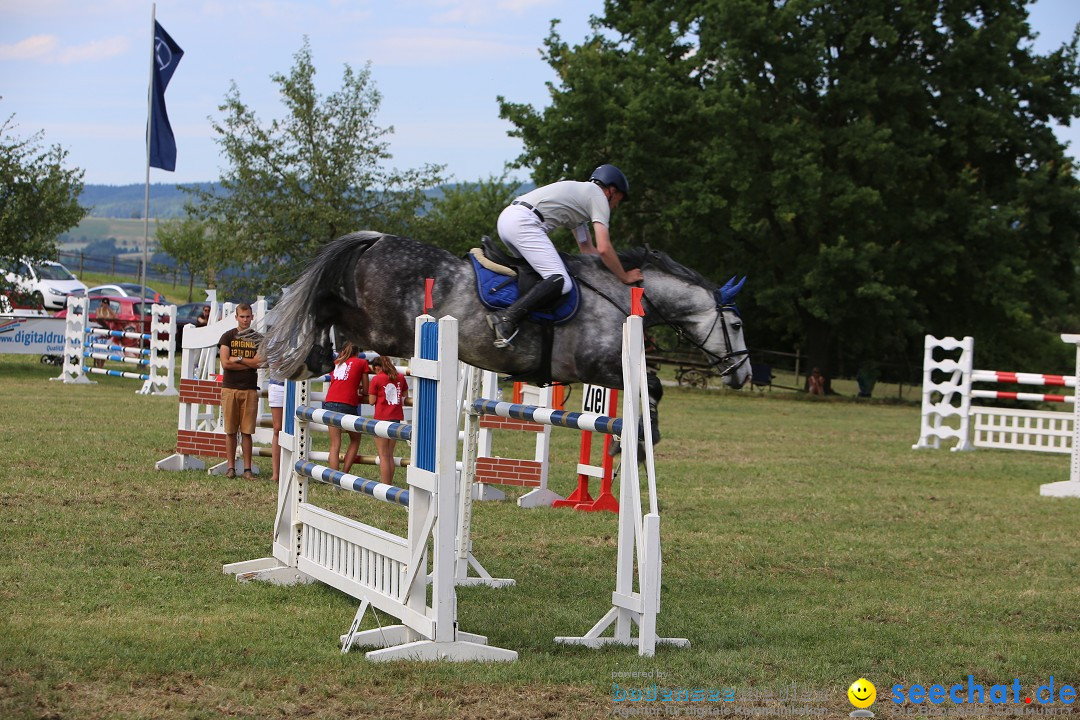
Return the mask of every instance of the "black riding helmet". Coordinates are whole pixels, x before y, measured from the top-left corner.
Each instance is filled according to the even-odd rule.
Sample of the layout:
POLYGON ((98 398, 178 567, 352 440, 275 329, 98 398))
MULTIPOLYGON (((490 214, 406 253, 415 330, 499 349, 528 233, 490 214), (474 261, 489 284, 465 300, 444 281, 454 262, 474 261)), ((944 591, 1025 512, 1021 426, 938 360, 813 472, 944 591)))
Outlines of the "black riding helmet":
POLYGON ((629 185, 626 176, 616 166, 609 164, 605 164, 596 168, 590 177, 590 181, 595 181, 607 186, 613 187, 623 193, 624 197, 629 199, 629 185))

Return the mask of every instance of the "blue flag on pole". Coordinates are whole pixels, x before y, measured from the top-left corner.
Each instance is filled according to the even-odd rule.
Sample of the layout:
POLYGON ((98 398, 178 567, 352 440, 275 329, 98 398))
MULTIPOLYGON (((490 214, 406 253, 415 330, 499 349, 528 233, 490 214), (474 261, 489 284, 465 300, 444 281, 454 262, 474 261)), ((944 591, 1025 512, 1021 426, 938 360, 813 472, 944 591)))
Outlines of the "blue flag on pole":
POLYGON ((173 132, 167 114, 164 95, 170 80, 183 54, 182 50, 160 24, 155 21, 154 53, 150 126, 150 145, 149 162, 150 166, 169 171, 175 171, 177 149, 173 132))

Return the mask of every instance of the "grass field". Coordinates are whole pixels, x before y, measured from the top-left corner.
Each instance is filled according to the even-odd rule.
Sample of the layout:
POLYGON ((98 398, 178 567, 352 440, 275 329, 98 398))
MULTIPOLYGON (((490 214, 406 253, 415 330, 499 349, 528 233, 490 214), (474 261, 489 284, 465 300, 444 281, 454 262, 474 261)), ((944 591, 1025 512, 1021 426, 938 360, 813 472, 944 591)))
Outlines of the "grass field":
MULTIPOLYGON (((66 240, 65 249, 78 249, 91 242, 111 238, 115 239, 117 246, 127 248, 133 251, 141 251, 146 231, 146 222, 140 218, 121 218, 97 217, 87 215, 75 227, 70 229, 61 239, 66 240)), ((149 226, 150 236, 153 240, 156 231, 157 219, 152 217, 149 226)))
MULTIPOLYGON (((657 448, 665 564, 660 634, 691 639, 690 650, 661 649, 653 660, 640 659, 632 649, 593 651, 554 645, 554 635, 581 635, 608 609, 614 575, 616 516, 549 510, 523 511, 510 502, 484 504, 474 509, 474 551, 493 575, 518 579, 511 589, 462 588, 458 595, 460 627, 521 654, 514 665, 367 663, 361 654, 339 655, 335 640, 351 621, 358 602, 324 586, 282 587, 239 583, 221 573, 221 564, 268 555, 276 492, 267 482, 154 471, 154 462, 173 452, 177 400, 134 395, 139 383, 105 378, 95 386, 67 386, 47 380, 59 372, 28 357, 0 355, 0 495, 5 561, 0 566, 0 718, 569 718, 610 716, 614 710, 665 709, 661 704, 613 702, 613 686, 732 689, 736 702, 672 704, 672 710, 721 713, 737 708, 841 718, 852 710, 845 689, 861 676, 878 686, 877 717, 928 707, 893 705, 889 688, 896 684, 1009 684, 1018 677, 1026 696, 1053 677, 1057 688, 1080 681, 1077 501, 1041 498, 1038 486, 1069 477, 1067 457, 1003 451, 914 452, 919 412, 913 405, 801 397, 794 394, 668 390, 662 408, 664 440, 657 448), (778 700, 794 684, 812 700, 778 700), (615 675, 653 672, 652 680, 615 675)), ((577 438, 556 430, 552 485, 562 495, 572 490, 577 438)), ((349 494, 320 488, 318 501, 369 521, 389 509, 349 494)), ((525 457, 525 439, 500 448, 525 457)))

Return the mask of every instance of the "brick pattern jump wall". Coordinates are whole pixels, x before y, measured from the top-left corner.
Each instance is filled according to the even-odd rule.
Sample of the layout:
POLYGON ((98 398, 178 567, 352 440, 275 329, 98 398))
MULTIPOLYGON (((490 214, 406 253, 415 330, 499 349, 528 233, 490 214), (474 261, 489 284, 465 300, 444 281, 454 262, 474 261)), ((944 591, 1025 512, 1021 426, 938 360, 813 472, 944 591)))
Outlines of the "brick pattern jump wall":
POLYGON ((179 454, 227 458, 226 443, 226 434, 206 431, 178 430, 176 450, 179 454))
POLYGON ((476 462, 475 482, 526 487, 539 487, 542 467, 540 462, 529 460, 514 459, 494 457, 479 457, 476 462))
POLYGON ((181 379, 179 386, 179 399, 181 403, 220 406, 221 388, 220 382, 213 380, 181 379))
POLYGON ((480 419, 480 427, 501 430, 509 430, 535 432, 542 432, 545 426, 543 424, 522 420, 506 418, 495 415, 483 415, 480 419))

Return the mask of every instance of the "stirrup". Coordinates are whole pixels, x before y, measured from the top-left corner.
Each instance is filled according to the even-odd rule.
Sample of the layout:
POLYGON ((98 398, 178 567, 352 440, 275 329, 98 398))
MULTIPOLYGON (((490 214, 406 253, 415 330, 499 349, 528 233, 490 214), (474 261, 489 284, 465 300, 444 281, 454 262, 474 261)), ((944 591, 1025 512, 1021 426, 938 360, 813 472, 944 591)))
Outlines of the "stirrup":
POLYGON ((513 339, 516 337, 519 331, 519 326, 515 325, 513 331, 509 337, 503 337, 497 326, 502 323, 509 322, 500 318, 497 314, 493 313, 486 317, 487 323, 493 331, 495 336, 493 342, 494 346, 501 349, 511 347, 513 339))

